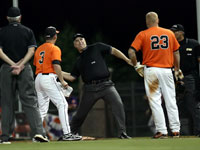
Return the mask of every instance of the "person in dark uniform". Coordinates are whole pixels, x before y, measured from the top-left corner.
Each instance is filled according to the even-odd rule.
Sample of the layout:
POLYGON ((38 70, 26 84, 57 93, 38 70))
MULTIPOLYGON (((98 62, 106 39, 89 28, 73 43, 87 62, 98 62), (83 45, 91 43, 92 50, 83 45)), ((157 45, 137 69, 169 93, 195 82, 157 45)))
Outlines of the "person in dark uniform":
POLYGON ((84 36, 80 33, 75 34, 73 39, 74 41, 74 47, 79 51, 80 55, 71 73, 62 72, 66 80, 73 81, 81 76, 84 83, 83 90, 83 95, 75 115, 72 119, 71 124, 71 131, 74 133, 78 133, 79 128, 80 128, 92 107, 99 99, 103 99, 104 101, 112 106, 112 112, 116 119, 118 127, 118 136, 122 139, 126 139, 131 138, 126 134, 125 119, 125 114, 122 101, 117 91, 114 86, 114 83, 108 78, 111 76, 103 56, 111 54, 125 61, 130 65, 132 65, 131 61, 121 52, 115 48, 110 46, 103 43, 96 43, 91 45, 87 45, 84 36))
POLYGON ((31 29, 25 26, 20 23, 21 17, 20 9, 16 7, 11 7, 8 11, 7 19, 10 24, 2 28, 0 32, 0 58, 4 61, 1 68, 1 80, 0 78, 1 86, 1 94, 2 116, 2 133, 0 143, 5 144, 10 144, 9 140, 10 126, 12 125, 14 116, 14 101, 16 98, 16 91, 18 91, 19 97, 26 115, 29 121, 33 136, 33 141, 44 142, 48 142, 48 140, 45 136, 45 133, 42 122, 39 112, 37 102, 37 97, 35 89, 32 69, 29 63, 29 59, 30 60, 34 54, 35 46, 36 48, 36 43, 34 35, 31 29))
MULTIPOLYGON (((200 46, 197 40, 193 39, 186 38, 184 29, 183 25, 179 24, 176 24, 171 27, 171 29, 174 33, 180 45, 179 51, 180 53, 180 69, 182 70, 184 77, 183 81, 185 90, 184 91, 184 103, 192 119, 193 125, 193 129, 192 134, 199 136, 200 136, 200 97, 198 96, 200 91, 200 87, 199 74, 198 70, 200 59, 200 46)), ((185 113, 185 109, 181 108, 178 109, 183 109, 185 113)))

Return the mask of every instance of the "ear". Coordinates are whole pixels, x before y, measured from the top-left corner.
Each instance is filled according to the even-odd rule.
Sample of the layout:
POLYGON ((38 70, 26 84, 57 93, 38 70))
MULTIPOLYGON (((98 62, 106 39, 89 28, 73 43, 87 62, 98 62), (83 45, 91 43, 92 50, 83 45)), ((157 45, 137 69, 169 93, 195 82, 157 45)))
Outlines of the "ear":
POLYGON ((54 41, 55 40, 57 39, 57 35, 56 33, 53 37, 54 41))
POLYGON ((157 21, 158 25, 159 23, 159 18, 157 21))
POLYGON ((19 20, 21 23, 22 16, 21 14, 19 20))

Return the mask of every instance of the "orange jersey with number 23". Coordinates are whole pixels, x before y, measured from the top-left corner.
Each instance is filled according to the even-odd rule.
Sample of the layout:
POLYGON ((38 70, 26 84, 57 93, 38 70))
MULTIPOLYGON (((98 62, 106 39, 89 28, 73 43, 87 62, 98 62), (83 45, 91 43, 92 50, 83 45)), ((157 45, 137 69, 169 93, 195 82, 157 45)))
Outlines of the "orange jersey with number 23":
POLYGON ((140 32, 136 37, 132 43, 131 46, 132 47, 137 51, 141 50, 143 55, 143 64, 147 66, 165 68, 169 68, 173 67, 174 63, 174 61, 173 52, 179 49, 180 46, 178 42, 175 37, 174 33, 171 31, 167 29, 159 27, 152 27, 150 28, 140 32))

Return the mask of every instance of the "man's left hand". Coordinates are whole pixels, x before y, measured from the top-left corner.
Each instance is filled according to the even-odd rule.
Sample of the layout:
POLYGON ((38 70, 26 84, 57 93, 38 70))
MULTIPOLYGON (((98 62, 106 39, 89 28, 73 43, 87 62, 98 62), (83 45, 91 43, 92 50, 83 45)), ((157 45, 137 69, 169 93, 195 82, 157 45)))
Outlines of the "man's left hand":
POLYGON ((11 66, 12 70, 13 69, 11 73, 14 75, 19 75, 24 68, 26 66, 22 65, 14 65, 16 66, 11 66))

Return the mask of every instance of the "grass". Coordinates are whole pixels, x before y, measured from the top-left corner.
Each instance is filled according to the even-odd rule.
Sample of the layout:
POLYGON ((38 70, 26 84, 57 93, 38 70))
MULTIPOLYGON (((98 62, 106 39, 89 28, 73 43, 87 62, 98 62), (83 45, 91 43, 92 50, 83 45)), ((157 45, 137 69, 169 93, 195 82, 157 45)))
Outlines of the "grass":
POLYGON ((29 141, 25 141, 11 142, 13 143, 9 145, 1 144, 0 146, 0 150, 196 150, 200 149, 200 138, 186 137, 182 138, 174 139, 171 138, 167 139, 161 139, 141 138, 133 138, 129 140, 113 139, 104 139, 89 141, 83 141, 63 142, 52 141, 49 143, 33 143, 29 141))

